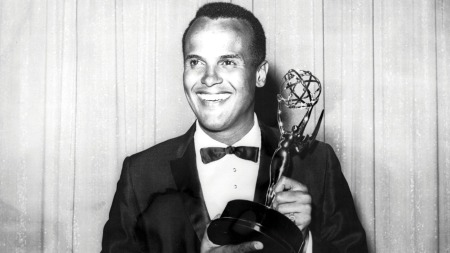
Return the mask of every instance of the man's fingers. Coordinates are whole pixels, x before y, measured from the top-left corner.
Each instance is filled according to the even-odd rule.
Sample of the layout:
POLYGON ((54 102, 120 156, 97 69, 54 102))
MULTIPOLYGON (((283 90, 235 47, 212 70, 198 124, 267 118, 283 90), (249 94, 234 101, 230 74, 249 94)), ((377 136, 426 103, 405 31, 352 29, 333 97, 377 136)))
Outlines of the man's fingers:
POLYGON ((275 191, 275 195, 273 203, 272 202, 272 207, 277 210, 279 204, 286 203, 291 203, 296 202, 302 204, 311 204, 312 200, 310 195, 308 194, 308 190, 306 186, 294 180, 284 177, 282 177, 280 181, 276 186, 275 191))
POLYGON ((311 205, 307 204, 295 203, 284 203, 277 205, 278 206, 274 209, 283 214, 297 213, 301 213, 310 214, 311 212, 311 205))
POLYGON ((281 178, 275 186, 274 190, 276 193, 284 191, 297 191, 308 192, 306 185, 302 184, 299 182, 295 180, 282 176, 281 178))
POLYGON ((224 250, 219 252, 230 253, 235 252, 240 253, 251 252, 263 249, 263 244, 260 242, 254 241, 252 242, 246 242, 236 245, 226 245, 222 247, 220 247, 224 250))
POLYGON ((312 201, 312 199, 310 195, 306 193, 298 191, 287 191, 283 192, 280 192, 276 194, 275 199, 276 202, 281 203, 298 202, 304 204, 310 204, 312 201))
POLYGON ((275 196, 274 200, 272 204, 272 208, 287 216, 290 219, 299 227, 302 232, 303 236, 305 236, 309 225, 311 221, 311 216, 312 206, 311 208, 312 198, 308 192, 308 188, 303 184, 297 181, 283 176, 274 187, 275 196))

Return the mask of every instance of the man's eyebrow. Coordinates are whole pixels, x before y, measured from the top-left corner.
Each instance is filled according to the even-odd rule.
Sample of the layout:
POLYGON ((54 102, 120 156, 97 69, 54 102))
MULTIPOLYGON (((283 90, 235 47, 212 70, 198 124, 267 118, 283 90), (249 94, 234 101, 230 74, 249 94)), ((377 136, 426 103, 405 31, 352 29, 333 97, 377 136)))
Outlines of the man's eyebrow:
POLYGON ((192 54, 188 55, 185 57, 185 60, 194 59, 201 59, 203 58, 198 55, 192 54))
MULTIPOLYGON (((231 59, 238 59, 243 60, 243 59, 240 55, 236 54, 227 54, 229 55, 224 55, 220 56, 220 60, 231 59)), ((194 59, 198 59, 202 60, 204 59, 200 56, 195 54, 190 54, 185 57, 185 60, 194 59)))
POLYGON ((230 54, 228 55, 224 55, 220 56, 220 58, 221 60, 226 59, 238 59, 243 60, 243 59, 240 55, 236 54, 230 54))

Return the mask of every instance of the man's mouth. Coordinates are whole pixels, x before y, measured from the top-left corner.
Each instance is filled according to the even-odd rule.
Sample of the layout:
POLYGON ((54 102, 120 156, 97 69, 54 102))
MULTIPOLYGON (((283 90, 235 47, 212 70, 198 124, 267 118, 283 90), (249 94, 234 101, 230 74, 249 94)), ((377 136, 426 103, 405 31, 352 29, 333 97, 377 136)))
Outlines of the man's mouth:
POLYGON ((219 102, 227 99, 232 95, 229 93, 220 93, 216 94, 204 93, 197 93, 197 96, 202 100, 209 102, 219 102))

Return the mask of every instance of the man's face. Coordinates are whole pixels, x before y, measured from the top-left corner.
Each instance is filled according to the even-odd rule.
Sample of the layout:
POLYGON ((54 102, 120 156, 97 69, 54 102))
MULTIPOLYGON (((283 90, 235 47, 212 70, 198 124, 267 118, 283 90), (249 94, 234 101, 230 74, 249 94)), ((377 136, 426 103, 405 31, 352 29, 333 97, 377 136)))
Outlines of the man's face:
POLYGON ((252 32, 251 27, 244 21, 226 18, 213 20, 208 18, 199 18, 189 29, 184 47, 184 88, 187 99, 201 126, 208 132, 226 132, 243 136, 252 126, 253 122, 255 87, 264 85, 266 69, 264 71, 263 83, 260 82, 261 68, 254 66, 250 48, 252 32))

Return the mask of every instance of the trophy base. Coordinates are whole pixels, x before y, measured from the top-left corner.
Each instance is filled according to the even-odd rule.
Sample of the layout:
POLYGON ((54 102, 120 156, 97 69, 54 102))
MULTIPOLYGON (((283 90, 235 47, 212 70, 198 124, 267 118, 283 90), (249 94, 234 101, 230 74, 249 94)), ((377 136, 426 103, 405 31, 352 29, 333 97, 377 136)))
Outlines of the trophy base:
POLYGON ((238 244, 243 242, 254 241, 259 241, 263 243, 264 249, 259 252, 297 253, 301 251, 303 244, 303 237, 301 231, 292 221, 282 214, 261 204, 245 200, 233 200, 228 203, 219 219, 213 220, 209 226, 207 231, 210 241, 218 245, 238 244))

